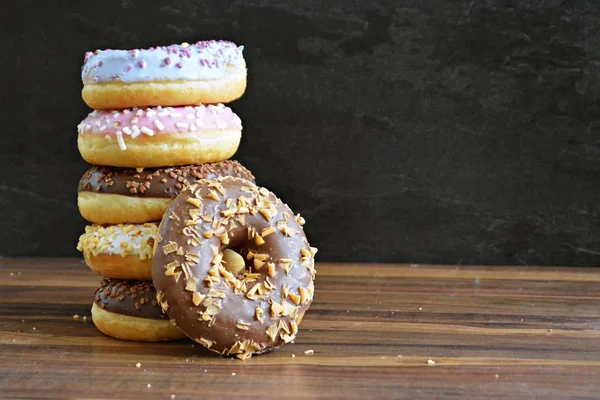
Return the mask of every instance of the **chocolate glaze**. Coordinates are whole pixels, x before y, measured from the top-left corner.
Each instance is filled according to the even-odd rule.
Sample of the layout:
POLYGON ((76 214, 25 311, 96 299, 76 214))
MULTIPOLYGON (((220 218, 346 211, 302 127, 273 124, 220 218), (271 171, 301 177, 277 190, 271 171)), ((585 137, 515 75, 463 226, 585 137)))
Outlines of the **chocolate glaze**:
POLYGON ((153 319, 168 319, 163 313, 156 299, 156 291, 152 283, 147 281, 139 281, 104 278, 100 283, 100 287, 96 290, 95 299, 95 303, 103 309, 109 312, 135 317, 153 319))
POLYGON ((201 179, 211 179, 223 176, 232 176, 254 181, 255 179, 252 173, 238 162, 233 160, 225 160, 220 162, 165 168, 146 168, 139 172, 133 168, 100 167, 94 166, 85 172, 79 183, 78 192, 86 191, 90 192, 115 194, 138 197, 155 198, 175 198, 184 187, 194 183, 201 179))
MULTIPOLYGON (((301 225, 303 221, 299 216, 295 218, 288 206, 282 203, 274 194, 247 181, 237 178, 226 177, 213 180, 203 180, 183 191, 170 206, 159 228, 159 237, 153 263, 153 280, 158 293, 157 298, 169 316, 185 334, 211 350, 224 354, 236 354, 242 359, 254 353, 261 353, 293 340, 292 326, 297 324, 311 303, 314 289, 314 258, 301 225), (249 258, 254 254, 260 255, 264 264, 247 261, 246 272, 259 273, 255 281, 246 283, 246 290, 234 290, 235 285, 219 269, 219 256, 225 248, 230 248, 249 258), (261 296, 256 294, 247 298, 256 284, 263 287, 267 284, 272 287, 261 296), (211 319, 209 314, 210 299, 217 301, 221 310, 211 319), (270 230, 274 231, 258 240, 250 231, 253 227, 258 234, 270 230), (285 298, 288 308, 284 315, 277 315, 279 306, 283 305, 285 298), (219 278, 210 288, 207 279, 216 273, 219 278), (263 309, 262 323, 256 316, 256 307, 263 309), (240 202, 240 195, 248 199, 247 211, 240 202), (296 302, 284 295, 284 291, 291 293, 296 302), (222 290, 221 298, 210 295, 222 290), (297 299, 302 291, 304 295, 302 304, 297 299), (249 324, 240 329, 238 322, 249 324), (223 231, 229 242, 223 243, 223 231), (271 336, 266 332, 271 326, 271 336), (231 210, 240 212, 232 215, 231 210), (270 276, 269 270, 275 274, 270 276)), ((238 274, 234 278, 241 282, 245 276, 238 274)))

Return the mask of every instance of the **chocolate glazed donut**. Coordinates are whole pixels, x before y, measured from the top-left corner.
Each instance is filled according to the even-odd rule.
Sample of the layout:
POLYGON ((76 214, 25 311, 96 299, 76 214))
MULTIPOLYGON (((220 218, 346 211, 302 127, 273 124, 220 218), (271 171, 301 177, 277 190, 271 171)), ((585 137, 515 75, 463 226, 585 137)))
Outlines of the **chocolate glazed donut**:
POLYGON ((158 341, 179 339, 186 336, 174 326, 170 322, 162 312, 156 299, 156 292, 151 282, 123 280, 104 278, 96 292, 95 298, 92 308, 92 319, 97 328, 106 335, 124 340, 147 341, 158 341))
POLYGON ((160 220, 171 202, 183 188, 201 179, 210 179, 222 176, 235 176, 254 181, 254 177, 252 173, 238 162, 233 160, 225 160, 220 162, 195 165, 163 168, 127 169, 112 167, 93 167, 84 174, 79 183, 78 190, 78 207, 83 217, 89 221, 99 224, 140 223, 160 220))
POLYGON ((212 351, 225 355, 235 355, 241 359, 270 350, 293 340, 298 332, 298 325, 313 299, 314 287, 314 255, 317 249, 310 247, 301 225, 305 222, 300 215, 294 216, 290 208, 269 191, 243 179, 225 177, 212 180, 202 180, 182 192, 169 208, 160 226, 152 272, 158 300, 162 308, 185 334, 212 351))

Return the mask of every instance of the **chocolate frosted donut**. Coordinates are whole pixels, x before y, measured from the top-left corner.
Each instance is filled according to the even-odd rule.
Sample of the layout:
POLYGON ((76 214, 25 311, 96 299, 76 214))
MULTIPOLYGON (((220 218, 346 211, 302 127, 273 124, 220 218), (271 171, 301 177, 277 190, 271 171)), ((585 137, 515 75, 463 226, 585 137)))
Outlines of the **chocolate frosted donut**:
POLYGON ((174 340, 186 336, 174 326, 162 312, 156 299, 156 292, 151 282, 145 281, 129 281, 105 278, 101 282, 100 286, 96 291, 95 300, 92 306, 92 318, 98 329, 109 336, 126 340, 149 341, 174 340))
POLYGON ((246 64, 242 54, 243 46, 238 46, 232 42, 209 40, 190 44, 186 43, 153 47, 148 49, 116 50, 109 49, 86 53, 81 75, 84 86, 82 96, 85 102, 93 109, 117 109, 135 106, 147 106, 166 105, 171 106, 192 104, 229 102, 238 98, 244 93, 246 86, 246 64))
POLYGON ((297 216, 271 192, 243 179, 227 177, 202 181, 183 190, 169 208, 160 226, 153 264, 153 280, 158 292, 157 298, 163 309, 184 333, 212 351, 244 359, 255 353, 262 353, 293 340, 298 332, 298 325, 312 301, 314 289, 314 256, 316 248, 310 248, 302 227, 303 217, 297 216))
POLYGON ((194 183, 201 179, 210 179, 222 176, 233 176, 255 181, 252 173, 238 162, 231 160, 226 160, 221 162, 179 167, 135 169, 124 169, 112 167, 93 167, 84 174, 79 183, 78 192, 78 204, 81 215, 90 222, 101 224, 134 223, 140 223, 160 220, 171 202, 184 187, 194 183))

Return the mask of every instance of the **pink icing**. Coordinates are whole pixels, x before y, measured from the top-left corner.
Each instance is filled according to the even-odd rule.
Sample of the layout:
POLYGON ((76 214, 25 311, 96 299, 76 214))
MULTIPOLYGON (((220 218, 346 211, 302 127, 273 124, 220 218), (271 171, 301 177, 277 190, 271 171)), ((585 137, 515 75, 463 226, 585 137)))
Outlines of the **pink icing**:
POLYGON ((123 137, 128 136, 133 139, 144 136, 152 136, 167 133, 180 133, 219 129, 242 129, 241 120, 231 109, 221 104, 216 105, 176 107, 162 107, 138 108, 119 110, 96 110, 90 113, 78 126, 78 132, 102 135, 116 135, 120 132, 123 137))

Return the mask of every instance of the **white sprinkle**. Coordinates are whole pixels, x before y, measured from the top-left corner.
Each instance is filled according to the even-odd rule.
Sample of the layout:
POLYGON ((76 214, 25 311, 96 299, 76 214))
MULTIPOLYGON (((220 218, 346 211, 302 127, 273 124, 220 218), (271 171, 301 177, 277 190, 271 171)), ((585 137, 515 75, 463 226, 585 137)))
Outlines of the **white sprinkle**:
POLYGON ((133 110, 134 112, 138 110, 138 107, 136 106, 132 108, 132 112, 133 110))
POLYGON ((132 125, 131 129, 134 131, 137 130, 139 130, 139 127, 136 125, 132 125))
POLYGON ((135 366, 136 368, 140 368, 141 366, 141 362, 140 364, 139 362, 135 364, 135 366))
POLYGON ((148 383, 147 386, 147 388, 151 388, 151 384, 148 383))
POLYGON ((295 354, 291 354, 291 358, 295 358, 295 354))
POLYGON ((303 352, 305 353, 303 354, 308 355, 312 355, 314 354, 314 350, 310 349, 303 352))
POLYGON ((159 110, 162 110, 163 107, 159 105, 160 106, 155 107, 159 110))
POLYGON ((31 328, 34 330, 36 330, 36 327, 31 328))
POLYGON ((123 114, 126 115, 130 114, 131 112, 131 110, 127 109, 122 110, 123 114))
POLYGON ((244 49, 244 46, 242 45, 241 44, 238 48, 241 53, 244 49))
POLYGON ((157 114, 158 117, 164 117, 169 115, 170 114, 169 111, 165 110, 163 111, 161 111, 158 113, 157 114))
POLYGON ((170 113, 170 117, 173 118, 178 118, 182 117, 182 114, 180 113, 170 113))
POLYGON ((137 116, 142 116, 143 114, 143 110, 139 109, 136 113, 137 116))
POLYGON ((106 125, 102 125, 99 127, 99 131, 101 131, 101 132, 105 130, 106 129, 106 125))
POLYGON ((108 135, 104 135, 106 136, 104 137, 107 142, 111 143, 112 141, 112 140, 111 136, 107 134, 108 135))
POLYGON ((120 112, 116 111, 113 111, 112 113, 115 118, 119 116, 120 116, 120 112))
POLYGON ((430 359, 428 359, 427 362, 428 365, 436 365, 436 362, 434 360, 430 359))
POLYGON ((140 130, 134 130, 131 135, 131 138, 134 139, 138 137, 141 133, 140 130))
POLYGON ((122 151, 124 151, 126 150, 126 146, 124 141, 123 138, 121 131, 117 131, 116 134, 119 147, 122 151))
POLYGON ((166 107, 166 111, 167 110, 171 112, 173 112, 175 109, 174 108, 169 106, 170 107, 166 107))
POLYGON ((202 118, 202 117, 204 114, 204 107, 200 107, 197 109, 196 116, 198 118, 202 118))
POLYGON ((149 136, 154 136, 154 131, 151 129, 145 126, 144 125, 141 129, 141 132, 149 136))
POLYGON ((99 111, 95 110, 91 112, 90 116, 95 116, 99 113, 97 112, 99 111))
POLYGON ((176 395, 175 394, 171 394, 170 397, 171 399, 175 399, 176 397, 176 395))
POLYGON ((146 113, 147 117, 154 117, 156 114, 157 113, 153 110, 149 109, 146 113))
POLYGON ((122 129, 123 133, 124 133, 128 135, 131 135, 132 134, 132 130, 128 127, 125 127, 122 129))
POLYGON ((174 125, 176 125, 176 127, 183 129, 188 129, 188 124, 183 122, 178 122, 174 125))
POLYGON ((158 130, 162 131, 164 129, 164 125, 158 120, 156 118, 153 122, 155 126, 156 126, 158 130))
POLYGON ((236 376, 236 373, 234 372, 231 373, 232 376, 236 376))

